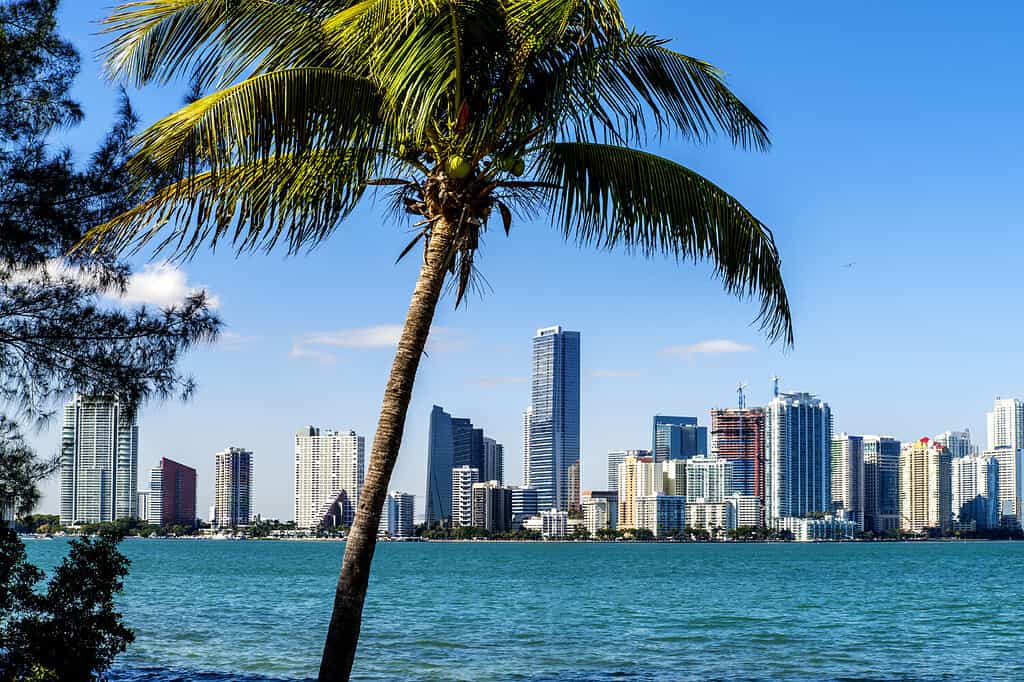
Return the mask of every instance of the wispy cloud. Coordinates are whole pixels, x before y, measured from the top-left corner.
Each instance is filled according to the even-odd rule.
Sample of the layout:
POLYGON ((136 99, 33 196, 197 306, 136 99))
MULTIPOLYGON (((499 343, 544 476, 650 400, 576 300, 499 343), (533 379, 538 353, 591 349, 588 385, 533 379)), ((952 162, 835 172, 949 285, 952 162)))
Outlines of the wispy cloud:
POLYGON ((492 387, 506 385, 524 384, 528 382, 529 378, 525 376, 513 375, 508 376, 501 376, 485 377, 469 381, 473 384, 485 387, 492 387))
POLYGON ((217 347, 222 350, 235 351, 239 350, 263 338, 258 335, 247 335, 229 330, 221 333, 218 339, 217 347))
MULTIPOLYGON (((309 333, 302 336, 294 342, 290 355, 294 357, 313 359, 319 362, 333 364, 337 358, 330 350, 339 349, 359 349, 392 348, 397 346, 402 329, 401 325, 376 325, 367 327, 309 333)), ((447 352, 464 348, 469 341, 445 327, 435 327, 431 331, 427 346, 427 352, 447 352)))
POLYGON ((706 340, 694 344, 682 346, 673 346, 665 348, 660 352, 665 355, 715 354, 736 353, 743 353, 755 351, 754 347, 731 340, 723 339, 717 339, 715 340, 706 340))
POLYGON ((633 370, 623 370, 602 368, 599 368, 588 371, 591 377, 604 378, 627 378, 640 376, 641 372, 633 370))

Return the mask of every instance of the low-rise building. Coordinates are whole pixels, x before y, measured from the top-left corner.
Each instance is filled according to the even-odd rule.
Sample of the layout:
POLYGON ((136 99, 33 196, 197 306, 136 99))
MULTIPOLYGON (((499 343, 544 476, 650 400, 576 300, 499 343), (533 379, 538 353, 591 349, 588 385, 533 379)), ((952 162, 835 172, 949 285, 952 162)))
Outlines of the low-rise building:
POLYGON ((510 487, 510 494, 512 518, 512 529, 525 528, 524 523, 529 518, 535 516, 539 513, 538 498, 538 492, 536 488, 526 486, 510 487))
POLYGON ((728 506, 727 531, 740 527, 761 527, 763 516, 763 507, 761 499, 754 495, 734 494, 725 498, 725 502, 728 506))
POLYGON ((568 528, 568 516, 567 512, 552 508, 551 510, 540 512, 541 524, 541 532, 543 537, 547 539, 561 539, 567 536, 568 528))
POLYGON ((800 542, 850 540, 854 538, 858 531, 859 525, 856 521, 833 515, 826 515, 821 518, 807 518, 785 517, 776 520, 775 527, 779 530, 789 531, 793 535, 793 539, 800 542))
POLYGON ((722 502, 690 501, 686 506, 685 526, 697 530, 705 530, 713 537, 721 537, 730 527, 730 504, 722 502))
POLYGON ((656 537, 669 537, 681 533, 685 527, 686 497, 681 495, 667 495, 663 493, 657 493, 653 495, 639 497, 636 499, 637 511, 637 527, 649 529, 656 537))
POLYGON ((608 499, 588 497, 583 497, 582 506, 585 526, 592 537, 595 535, 601 530, 612 528, 611 521, 611 505, 608 499))

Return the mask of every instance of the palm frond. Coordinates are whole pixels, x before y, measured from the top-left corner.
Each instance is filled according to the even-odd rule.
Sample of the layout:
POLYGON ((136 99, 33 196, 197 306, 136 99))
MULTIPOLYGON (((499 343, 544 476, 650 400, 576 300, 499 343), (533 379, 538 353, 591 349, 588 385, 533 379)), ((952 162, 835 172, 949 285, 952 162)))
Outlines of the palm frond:
POLYGON ((158 252, 168 250, 178 257, 190 257, 206 241, 213 247, 228 240, 239 252, 260 249, 270 250, 283 239, 290 253, 314 247, 330 234, 353 209, 365 192, 365 181, 371 170, 364 165, 367 154, 341 151, 319 151, 298 155, 276 156, 237 166, 196 174, 163 187, 132 209, 88 232, 76 249, 107 249, 117 252, 132 248, 136 250, 152 240, 161 230, 170 227, 168 235, 155 247, 158 252))
POLYGON ((320 43, 323 18, 351 4, 351 0, 326 0, 315 3, 299 0, 142 0, 122 4, 103 23, 103 33, 112 36, 103 50, 108 74, 139 86, 152 82, 163 83, 190 72, 203 87, 218 83, 225 85, 232 82, 262 60, 275 59, 278 64, 282 62, 279 52, 294 52, 302 45, 307 53, 320 43))
POLYGON ((770 338, 792 343, 793 335, 790 308, 781 273, 779 256, 770 229, 725 191, 690 169, 655 155, 623 147, 586 143, 558 143, 545 146, 538 159, 538 179, 559 185, 562 189, 549 191, 548 200, 554 218, 566 237, 581 244, 603 249, 623 248, 629 252, 638 251, 647 258, 660 253, 677 259, 710 260, 728 292, 743 297, 759 297, 761 304, 758 319, 770 338))
POLYGON ((155 123, 138 138, 131 168, 137 172, 153 169, 179 178, 189 167, 213 170, 255 162, 270 156, 299 155, 312 150, 326 151, 359 147, 373 150, 386 144, 389 134, 381 116, 381 99, 375 86, 366 80, 349 76, 334 69, 312 67, 279 70, 253 76, 235 85, 202 98, 155 123))

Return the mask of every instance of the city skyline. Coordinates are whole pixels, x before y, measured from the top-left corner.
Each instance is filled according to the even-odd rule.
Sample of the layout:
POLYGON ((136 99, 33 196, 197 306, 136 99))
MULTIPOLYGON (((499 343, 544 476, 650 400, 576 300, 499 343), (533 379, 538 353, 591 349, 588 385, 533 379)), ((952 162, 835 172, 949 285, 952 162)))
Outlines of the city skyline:
MULTIPOLYGON (((1008 225, 1024 175, 1023 150, 1006 143, 1003 133, 1018 110, 1013 101, 980 114, 971 108, 1015 77, 1015 62, 1005 59, 1013 16, 928 12, 912 5, 888 7, 884 27, 870 14, 833 6, 749 6, 741 14, 729 6, 661 7, 636 2, 626 7, 627 20, 643 27, 674 21, 674 43, 728 71, 730 84, 764 117, 777 143, 770 154, 742 154, 719 142, 696 151, 679 139, 653 145, 729 188, 775 231, 796 319, 796 348, 768 346, 751 322, 757 305, 735 302, 702 266, 579 250, 537 223, 523 222, 522 240, 489 234, 479 264, 489 288, 457 311, 446 297, 417 384, 393 487, 421 492, 430 405, 473 416, 505 445, 506 480, 520 480, 521 446, 519 415, 525 405, 530 355, 519 341, 549 321, 583 331, 583 487, 602 488, 604 475, 594 469, 606 449, 647 448, 652 414, 706 415, 708 407, 733 407, 737 382, 749 383, 750 404, 766 404, 772 374, 781 374, 787 386, 827 395, 837 414, 836 431, 891 434, 902 440, 969 427, 980 445, 993 396, 1024 394, 1024 370, 1009 339, 1020 329, 997 292, 1013 290, 1024 233, 1006 226, 996 240, 965 236, 965 225, 1008 225), (905 267, 922 259, 957 263, 957 278, 921 281, 906 277, 905 267), (916 321, 944 319, 955 308, 969 322, 928 338, 899 332, 916 321), (839 328, 836 315, 867 321, 891 334, 839 328), (972 35, 971 48, 951 64, 945 45, 972 35), (876 48, 866 55, 849 47, 848 35, 870 35, 876 48), (1001 335, 981 334, 982 321, 1005 319, 1010 326, 1001 335), (934 389, 907 401, 900 392, 924 380, 934 389), (944 82, 963 83, 966 96, 950 101, 944 82), (918 114, 926 109, 949 113, 933 119, 918 114)), ((140 470, 148 470, 164 455, 198 468, 200 509, 212 495, 212 453, 232 443, 247 443, 257 456, 256 505, 269 516, 288 517, 292 491, 275 492, 274 481, 290 475, 292 432, 308 422, 352 428, 371 440, 398 324, 404 313, 416 259, 393 265, 408 236, 381 221, 375 209, 358 211, 351 224, 315 254, 286 258, 279 254, 236 257, 229 248, 171 267, 149 251, 138 256, 128 302, 169 305, 191 288, 204 287, 216 298, 228 332, 219 344, 190 353, 184 365, 200 382, 192 403, 148 404, 140 415, 140 470)), ((63 3, 60 28, 82 52, 83 71, 72 94, 83 102, 87 120, 64 140, 81 159, 96 147, 118 106, 116 89, 98 87, 96 9, 92 3, 63 3)), ((145 124, 174 109, 189 87, 185 82, 128 93, 145 124)), ((42 455, 54 454, 60 416, 29 439, 42 455)), ((56 512, 59 485, 51 478, 40 510, 56 512)))

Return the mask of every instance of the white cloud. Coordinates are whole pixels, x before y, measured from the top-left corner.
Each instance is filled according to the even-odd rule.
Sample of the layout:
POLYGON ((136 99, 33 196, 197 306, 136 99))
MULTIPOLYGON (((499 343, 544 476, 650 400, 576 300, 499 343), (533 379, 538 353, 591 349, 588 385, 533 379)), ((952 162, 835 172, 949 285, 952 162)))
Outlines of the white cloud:
MULTIPOLYGON (((203 285, 190 285, 186 272, 172 263, 146 264, 142 271, 130 275, 123 293, 112 290, 102 292, 104 297, 109 300, 126 304, 143 304, 167 307, 182 303, 187 296, 203 291, 207 291, 207 303, 212 308, 219 307, 220 302, 218 297, 209 293, 203 285)), ((38 278, 40 273, 45 273, 51 280, 70 280, 86 286, 97 285, 97 273, 86 268, 71 267, 59 259, 50 259, 41 267, 17 272, 11 280, 15 282, 23 282, 38 278)))
MULTIPOLYGON (((294 342, 290 353, 292 357, 308 358, 324 363, 336 361, 336 357, 326 349, 356 349, 393 348, 397 346, 402 330, 401 325, 377 325, 366 327, 305 334, 294 342)), ((434 327, 431 331, 426 350, 430 352, 448 352, 462 349, 467 345, 468 341, 445 327, 434 327)))
POLYGON ((676 346, 668 347, 662 350, 662 354, 671 355, 706 354, 741 353, 751 352, 755 350, 752 346, 746 345, 735 341, 724 339, 718 339, 716 340, 706 340, 691 345, 683 346, 676 346))
POLYGON ((597 368, 597 369, 590 370, 589 375, 593 377, 604 378, 623 378, 636 377, 640 375, 640 371, 597 368))
MULTIPOLYGON (((130 304, 148 304, 166 307, 181 303, 186 297, 206 290, 201 286, 190 286, 185 271, 172 264, 168 263, 146 264, 141 272, 133 273, 129 278, 126 289, 120 300, 130 304)), ((219 298, 208 293, 208 302, 211 308, 219 308, 219 298)))

